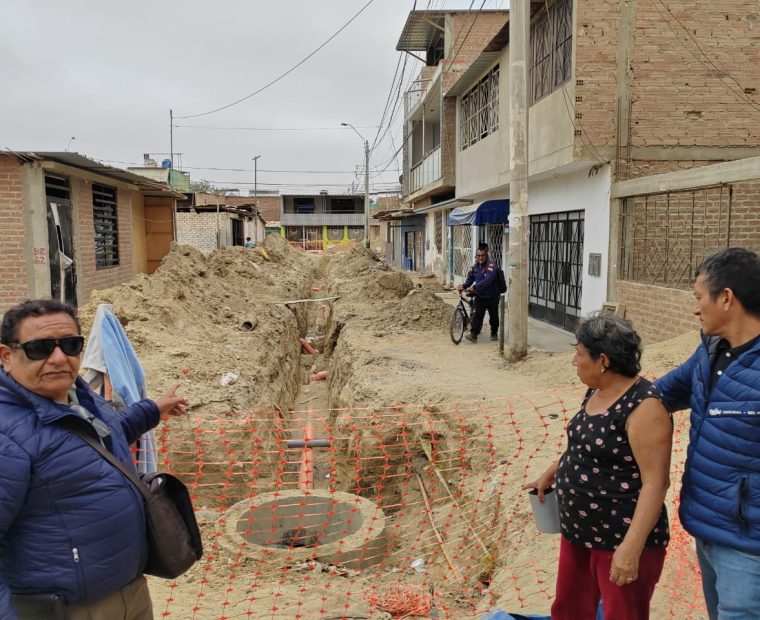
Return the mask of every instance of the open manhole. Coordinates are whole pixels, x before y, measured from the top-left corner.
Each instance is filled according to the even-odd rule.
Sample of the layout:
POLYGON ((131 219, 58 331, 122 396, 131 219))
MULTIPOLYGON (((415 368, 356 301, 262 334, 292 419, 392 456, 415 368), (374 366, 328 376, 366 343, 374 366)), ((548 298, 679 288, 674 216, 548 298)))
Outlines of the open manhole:
POLYGON ((227 510, 226 535, 221 539, 224 546, 235 553, 274 560, 299 561, 315 559, 328 563, 356 568, 362 568, 381 561, 386 555, 385 516, 382 510, 371 500, 344 492, 312 491, 307 494, 298 490, 285 490, 261 495, 237 503, 227 510))

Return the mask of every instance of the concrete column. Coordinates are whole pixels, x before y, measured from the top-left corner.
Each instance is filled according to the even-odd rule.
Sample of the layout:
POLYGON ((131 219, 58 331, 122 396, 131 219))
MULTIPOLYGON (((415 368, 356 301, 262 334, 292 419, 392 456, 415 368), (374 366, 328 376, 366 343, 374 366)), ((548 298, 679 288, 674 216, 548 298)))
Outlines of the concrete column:
POLYGON ((507 358, 511 363, 523 359, 527 353, 528 283, 528 246, 529 224, 528 195, 528 121, 527 94, 527 52, 529 37, 530 2, 526 0, 512 0, 509 23, 510 49, 509 74, 510 78, 510 143, 509 147, 511 176, 510 185, 509 245, 508 276, 509 281, 508 298, 508 309, 507 358))
POLYGON ((24 243, 24 259, 27 263, 27 284, 30 298, 50 297, 51 293, 51 284, 49 258, 49 248, 47 218, 47 208, 44 177, 44 171, 38 163, 22 165, 22 189, 25 226, 27 233, 24 243))

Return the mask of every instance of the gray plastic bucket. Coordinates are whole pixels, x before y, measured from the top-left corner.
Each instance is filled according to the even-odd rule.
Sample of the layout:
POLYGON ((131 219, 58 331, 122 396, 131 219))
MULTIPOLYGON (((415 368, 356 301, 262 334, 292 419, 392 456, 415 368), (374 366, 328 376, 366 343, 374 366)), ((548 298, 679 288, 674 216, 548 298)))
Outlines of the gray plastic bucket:
POLYGON ((561 532, 558 506, 556 494, 553 488, 549 488, 544 491, 544 502, 539 502, 537 489, 533 489, 529 491, 530 500, 537 528, 540 532, 550 534, 557 534, 561 532))

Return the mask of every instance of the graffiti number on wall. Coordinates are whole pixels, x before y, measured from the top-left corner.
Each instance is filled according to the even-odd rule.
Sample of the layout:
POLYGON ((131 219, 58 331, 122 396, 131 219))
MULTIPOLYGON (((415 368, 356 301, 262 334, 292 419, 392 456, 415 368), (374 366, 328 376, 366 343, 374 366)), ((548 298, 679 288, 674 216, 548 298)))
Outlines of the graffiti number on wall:
POLYGON ((47 248, 41 247, 34 247, 33 250, 34 260, 34 264, 43 265, 47 264, 47 248))

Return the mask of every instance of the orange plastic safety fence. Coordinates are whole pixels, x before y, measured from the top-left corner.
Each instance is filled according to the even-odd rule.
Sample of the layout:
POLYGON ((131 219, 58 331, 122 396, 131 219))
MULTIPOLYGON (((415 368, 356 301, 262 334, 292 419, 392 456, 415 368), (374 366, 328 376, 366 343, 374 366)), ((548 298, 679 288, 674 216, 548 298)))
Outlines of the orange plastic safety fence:
MULTIPOLYGON (((222 416, 175 418, 158 430, 159 467, 181 477, 190 486, 205 542, 205 556, 190 572, 173 582, 150 579, 157 617, 185 619, 280 618, 313 619, 414 617, 479 618, 493 607, 524 613, 548 613, 554 593, 559 537, 537 533, 526 492, 520 490, 565 449, 565 426, 578 408, 583 391, 571 389, 501 398, 427 406, 405 405, 369 409, 233 412, 222 416)), ((685 415, 677 414, 671 491, 668 497, 672 539, 663 576, 654 596, 652 618, 703 618, 699 577, 692 542, 677 520, 677 502, 689 423, 685 415)))

